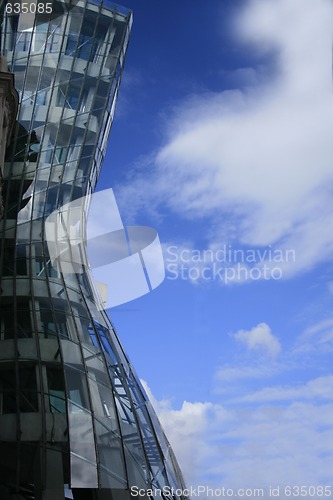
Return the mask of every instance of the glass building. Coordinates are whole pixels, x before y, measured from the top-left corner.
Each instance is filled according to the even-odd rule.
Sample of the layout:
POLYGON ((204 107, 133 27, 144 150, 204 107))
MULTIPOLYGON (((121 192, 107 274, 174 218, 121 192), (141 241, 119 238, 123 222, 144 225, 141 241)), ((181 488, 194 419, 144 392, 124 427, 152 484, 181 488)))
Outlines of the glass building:
POLYGON ((132 22, 131 12, 104 1, 70 1, 54 0, 48 3, 28 2, 30 11, 23 13, 3 9, 1 45, 15 79, 20 102, 17 121, 4 166, 4 216, 0 223, 0 494, 2 500, 12 499, 61 500, 65 498, 83 500, 131 499, 131 486, 147 490, 162 490, 161 497, 182 498, 183 481, 176 460, 149 401, 136 376, 106 313, 98 308, 89 273, 70 274, 52 266, 45 237, 45 219, 54 210, 93 191, 101 168, 112 120, 132 22))
MULTIPOLYGON (((13 75, 8 72, 7 63, 6 59, 0 54, 0 132, 1 130, 0 139, 0 219, 3 214, 3 205, 2 192, 4 160, 7 144, 8 146, 11 136, 13 127, 15 123, 18 105, 18 97, 14 85, 13 75)), ((0 1, 0 8, 2 2, 0 1)))

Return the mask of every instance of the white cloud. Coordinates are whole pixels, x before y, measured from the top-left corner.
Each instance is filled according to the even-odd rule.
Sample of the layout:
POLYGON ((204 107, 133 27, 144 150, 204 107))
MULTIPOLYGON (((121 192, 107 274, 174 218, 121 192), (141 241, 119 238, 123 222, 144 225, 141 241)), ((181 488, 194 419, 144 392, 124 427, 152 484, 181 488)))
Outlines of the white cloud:
POLYGON ((196 485, 200 483, 200 472, 205 466, 205 462, 211 458, 215 453, 210 441, 213 436, 207 431, 228 418, 228 414, 221 406, 208 402, 190 402, 184 401, 180 409, 173 409, 170 401, 163 400, 159 401, 156 400, 146 382, 141 381, 157 413, 168 439, 169 440, 178 460, 185 479, 188 484, 196 485))
POLYGON ((256 326, 250 330, 240 330, 234 334, 234 338, 239 342, 245 345, 247 349, 251 351, 258 350, 263 352, 273 357, 277 355, 281 351, 281 347, 278 339, 273 335, 269 326, 265 323, 261 323, 256 326))
MULTIPOLYGON (((156 172, 147 179, 139 175, 128 189, 144 192, 150 209, 162 202, 178 213, 190 218, 210 217, 215 228, 217 223, 225 228, 232 221, 234 235, 240 244, 255 246, 278 244, 280 248, 294 248, 297 256, 296 262, 286 263, 282 266, 289 275, 305 270, 333 254, 333 226, 331 189, 333 178, 331 162, 333 155, 332 131, 333 127, 331 58, 332 6, 330 0, 249 0, 238 14, 235 24, 236 39, 244 41, 244 49, 276 54, 277 69, 270 79, 239 91, 200 94, 184 103, 170 120, 171 124, 167 144, 156 154, 156 172)), ((215 230, 214 243, 218 242, 215 230)))
MULTIPOLYGON (((157 401, 153 398, 154 406, 165 429, 187 480, 187 484, 192 486, 205 485, 212 488, 265 488, 267 498, 269 485, 302 484, 313 485, 330 484, 333 455, 333 426, 332 419, 333 405, 331 401, 325 401, 327 390, 331 395, 332 377, 314 379, 302 387, 280 388, 281 400, 275 404, 268 398, 259 402, 251 401, 251 406, 241 405, 232 409, 208 402, 184 402, 180 409, 174 409, 170 401, 157 401), (322 391, 323 398, 317 396, 322 391), (285 397, 281 398, 284 390, 285 397)), ((286 498, 281 492, 279 498, 286 498)))

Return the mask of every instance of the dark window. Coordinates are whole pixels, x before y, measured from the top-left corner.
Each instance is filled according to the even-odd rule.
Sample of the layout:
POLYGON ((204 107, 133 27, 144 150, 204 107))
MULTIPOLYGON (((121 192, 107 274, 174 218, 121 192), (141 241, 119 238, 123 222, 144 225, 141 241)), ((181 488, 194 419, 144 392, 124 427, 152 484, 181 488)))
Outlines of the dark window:
POLYGON ((26 245, 16 245, 16 274, 22 276, 26 276, 27 274, 27 266, 26 249, 26 245))
POLYGON ((47 368, 47 375, 48 385, 49 399, 50 409, 52 413, 66 413, 65 388, 64 379, 62 371, 52 368, 47 368))
POLYGON ((34 365, 33 367, 19 367, 19 408, 21 412, 34 412, 38 411, 38 400, 36 378, 36 373, 34 365))
POLYGON ((0 315, 1 333, 1 337, 4 339, 12 339, 15 337, 14 314, 14 307, 15 306, 7 304, 9 305, 4 305, 0 307, 0 315))
MULTIPOLYGON (((19 369, 18 405, 19 412, 38 412, 38 399, 35 366, 26 367, 20 366, 19 369)), ((13 367, 8 367, 0 369, 0 384, 1 406, 1 414, 16 413, 17 409, 16 382, 16 374, 13 367)))
POLYGON ((14 253, 15 245, 13 241, 13 240, 4 239, 3 256, 3 276, 12 276, 14 275, 14 271, 15 251, 14 253))
POLYGON ((15 372, 13 368, 7 369, 1 369, 0 374, 1 413, 4 414, 12 413, 16 413, 17 409, 16 398, 16 381, 15 372))
POLYGON ((69 337, 66 318, 66 314, 60 311, 55 311, 56 323, 60 336, 68 338, 69 337))
POLYGON ((40 314, 41 319, 42 331, 43 332, 45 337, 47 338, 51 337, 51 338, 57 335, 55 322, 51 311, 49 310, 41 309, 40 314))
POLYGON ((17 337, 20 338, 27 338, 32 337, 31 319, 31 315, 30 310, 28 305, 22 306, 17 305, 17 337))
POLYGON ((28 302, 24 303, 17 302, 17 306, 16 313, 13 304, 2 305, 0 308, 0 315, 1 337, 4 339, 11 339, 15 338, 15 324, 17 331, 17 338, 28 338, 32 337, 32 333, 31 314, 28 302))
POLYGON ((16 245, 12 240, 4 239, 3 262, 3 276, 14 276, 15 261, 16 259, 16 274, 26 276, 27 274, 27 268, 26 249, 25 245, 16 245))

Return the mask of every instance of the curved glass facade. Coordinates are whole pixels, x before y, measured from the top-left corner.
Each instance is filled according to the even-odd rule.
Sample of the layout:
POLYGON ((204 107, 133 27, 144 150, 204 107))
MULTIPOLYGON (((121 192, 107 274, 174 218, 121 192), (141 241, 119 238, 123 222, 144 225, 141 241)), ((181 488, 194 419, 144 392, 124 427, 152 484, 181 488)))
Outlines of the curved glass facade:
POLYGON ((130 12, 108 2, 66 2, 53 0, 51 13, 5 14, 2 29, 2 46, 15 80, 20 99, 19 116, 5 163, 5 217, 0 223, 1 246, 0 257, 1 290, 0 303, 0 495, 2 499, 16 498, 57 500, 72 498, 80 500, 130 498, 132 486, 146 490, 162 490, 161 497, 174 498, 184 488, 181 474, 167 439, 105 312, 98 310, 89 274, 69 274, 52 266, 45 237, 45 219, 54 209, 93 192, 101 168, 114 111, 132 20, 130 12))

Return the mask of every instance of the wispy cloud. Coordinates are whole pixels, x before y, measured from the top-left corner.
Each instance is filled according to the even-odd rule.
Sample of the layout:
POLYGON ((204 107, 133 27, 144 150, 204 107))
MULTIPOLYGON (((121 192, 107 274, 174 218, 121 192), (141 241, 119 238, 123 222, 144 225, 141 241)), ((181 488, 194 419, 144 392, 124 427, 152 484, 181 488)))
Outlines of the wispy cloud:
MULTIPOLYGON (((198 95, 181 104, 171 117, 165 145, 156 153, 154 169, 148 179, 139 172, 129 186, 123 186, 123 193, 132 192, 132 210, 135 205, 135 193, 145 193, 145 205, 150 209, 163 206, 185 218, 210 220, 214 228, 213 237, 208 223, 206 233, 212 239, 211 244, 221 244, 216 229, 220 227, 225 239, 237 241, 241 244, 255 246, 278 244, 280 248, 294 248, 297 255, 296 262, 283 264, 289 275, 306 270, 333 254, 332 175, 331 161, 333 154, 332 132, 333 128, 331 58, 331 1, 325 0, 249 0, 238 13, 234 21, 234 33, 238 41, 243 41, 248 50, 276 54, 277 71, 270 77, 242 89, 198 95)), ((138 204, 142 209, 142 196, 138 204)))
POLYGON ((257 379, 257 378, 261 379, 266 378, 273 376, 276 372, 277 368, 272 366, 271 364, 268 365, 263 363, 254 365, 247 365, 242 362, 241 366, 236 365, 234 366, 224 366, 219 368, 215 374, 215 378, 217 382, 229 383, 229 384, 237 381, 241 382, 245 380, 257 379))
POLYGON ((240 398, 241 401, 245 402, 258 402, 298 400, 333 400, 333 375, 319 377, 299 386, 277 386, 265 387, 265 388, 240 398))
POLYGON ((314 324, 305 329, 305 331, 297 338, 294 351, 296 353, 307 353, 316 351, 317 353, 323 354, 323 352, 331 352, 333 349, 333 318, 329 317, 314 324))
POLYGON ((323 332, 332 331, 333 327, 333 318, 331 317, 329 318, 321 321, 307 328, 302 335, 302 338, 309 338, 319 335, 317 334, 322 334, 323 332))

